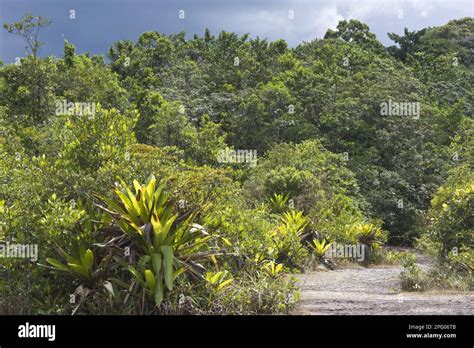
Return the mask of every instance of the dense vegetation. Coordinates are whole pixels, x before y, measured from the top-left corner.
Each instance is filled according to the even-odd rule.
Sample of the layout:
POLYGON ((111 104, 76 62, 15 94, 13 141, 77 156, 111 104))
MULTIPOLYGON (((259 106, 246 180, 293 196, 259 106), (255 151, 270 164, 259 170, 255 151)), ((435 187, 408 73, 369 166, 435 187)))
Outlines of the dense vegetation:
POLYGON ((63 58, 38 56, 40 44, 31 34, 50 23, 41 17, 25 16, 20 22, 4 26, 7 31, 25 37, 31 54, 0 68, 0 243, 38 244, 39 260, 3 258, 0 265, 0 313, 287 313, 299 298, 295 280, 286 274, 303 270, 310 262, 321 262, 330 242, 367 245, 371 262, 383 244, 417 245, 435 253, 443 264, 450 264, 463 276, 472 276, 474 217, 473 69, 474 19, 456 19, 441 27, 388 35, 398 45, 385 48, 363 23, 353 20, 340 22, 336 30, 329 30, 325 37, 289 48, 284 40, 271 41, 227 32, 185 40, 185 33, 168 36, 152 31, 143 33, 136 42, 118 41, 110 48, 107 58, 75 53, 74 45, 65 41, 63 58), (384 103, 411 103, 413 112, 381 112, 384 103))

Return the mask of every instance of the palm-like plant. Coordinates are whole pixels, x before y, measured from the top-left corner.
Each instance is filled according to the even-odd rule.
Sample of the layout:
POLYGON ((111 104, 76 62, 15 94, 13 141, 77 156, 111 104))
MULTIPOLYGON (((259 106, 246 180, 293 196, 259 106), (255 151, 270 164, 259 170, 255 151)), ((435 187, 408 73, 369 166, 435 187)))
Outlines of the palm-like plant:
POLYGON ((140 254, 148 255, 151 260, 151 267, 142 274, 131 265, 127 265, 128 269, 147 292, 154 297, 156 305, 160 305, 164 297, 165 289, 169 291, 173 290, 175 278, 180 274, 188 271, 197 276, 201 276, 202 267, 196 261, 217 254, 209 249, 208 243, 212 238, 202 226, 192 223, 198 213, 196 212, 179 217, 164 190, 164 184, 158 185, 154 176, 150 176, 146 185, 140 185, 135 179, 133 183, 134 192, 121 180, 121 187, 114 188, 118 198, 118 202, 103 196, 96 196, 107 206, 97 205, 102 209, 109 213, 122 232, 126 234, 137 248, 140 254))
POLYGON ((277 255, 276 259, 280 262, 283 262, 288 265, 297 265, 299 261, 305 257, 307 252, 305 248, 303 247, 302 242, 305 236, 305 231, 309 221, 300 211, 291 211, 284 213, 281 217, 281 224, 273 231, 272 235, 277 251, 277 255))
POLYGON ((229 276, 229 272, 225 270, 224 271, 220 271, 215 273, 208 271, 206 274, 206 283, 208 287, 209 288, 216 292, 218 292, 222 290, 226 287, 231 283, 232 283, 234 279, 229 276))
POLYGON ((307 218, 302 214, 304 213, 300 211, 296 211, 292 210, 293 211, 285 212, 281 217, 282 226, 281 231, 290 230, 296 233, 299 237, 303 237, 303 234, 309 222, 307 218))
POLYGON ((279 263, 278 264, 273 261, 268 261, 268 262, 264 264, 262 268, 263 270, 269 277, 276 278, 280 276, 282 271, 283 271, 283 264, 279 263))
POLYGON ((366 245, 372 249, 377 249, 385 240, 386 236, 381 228, 369 223, 364 223, 355 226, 353 232, 360 243, 366 245))
POLYGON ((325 238, 321 241, 314 239, 309 245, 312 251, 313 251, 317 258, 322 259, 333 243, 334 242, 328 243, 327 242, 325 238))
POLYGON ((281 194, 274 193, 273 196, 269 200, 270 205, 271 209, 274 213, 280 214, 288 210, 289 206, 288 208, 287 204, 290 196, 281 194))
POLYGON ((92 278, 92 270, 94 262, 94 255, 91 249, 87 249, 80 241, 76 240, 73 243, 72 253, 69 254, 59 247, 57 248, 59 253, 66 262, 66 265, 57 260, 52 258, 47 258, 46 261, 56 269, 67 273, 75 278, 87 281, 92 278))

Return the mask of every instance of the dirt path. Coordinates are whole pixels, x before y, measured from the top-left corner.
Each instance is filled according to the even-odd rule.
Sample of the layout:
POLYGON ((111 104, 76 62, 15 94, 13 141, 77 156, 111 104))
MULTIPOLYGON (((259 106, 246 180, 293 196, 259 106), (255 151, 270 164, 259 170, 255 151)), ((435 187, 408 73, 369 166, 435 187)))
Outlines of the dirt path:
MULTIPOLYGON (((327 270, 315 271, 300 275, 301 299, 300 305, 294 314, 327 315, 400 315, 404 314, 411 315, 435 314, 452 315, 458 314, 474 315, 474 293, 426 293, 400 292, 398 276, 402 269, 400 266, 380 266, 369 268, 355 266, 333 271, 327 270)), ((420 267, 427 268, 426 260, 422 259, 420 267)))

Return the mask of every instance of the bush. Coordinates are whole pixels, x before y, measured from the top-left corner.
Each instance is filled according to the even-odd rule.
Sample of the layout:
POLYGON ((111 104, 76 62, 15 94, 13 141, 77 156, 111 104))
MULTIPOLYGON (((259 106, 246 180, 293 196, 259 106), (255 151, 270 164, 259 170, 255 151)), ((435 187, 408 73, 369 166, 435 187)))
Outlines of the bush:
POLYGON ((474 133, 472 120, 466 118, 461 123, 460 130, 454 139, 452 147, 458 157, 446 181, 436 192, 431 202, 431 206, 426 216, 426 221, 423 227, 423 233, 417 242, 418 247, 436 257, 438 263, 428 275, 430 286, 437 288, 472 289, 472 273, 474 261, 472 245, 474 238, 474 175, 472 171, 472 166, 474 162, 474 133))
MULTIPOLYGON (((323 192, 350 194, 357 194, 358 188, 352 172, 345 167, 341 157, 328 151, 316 139, 296 144, 279 144, 273 147, 250 173, 248 184, 257 199, 262 199, 261 193, 270 197, 275 193, 287 195, 297 203, 299 195, 302 199, 306 193, 317 197, 320 192, 315 191, 316 187, 323 192)), ((303 210, 307 207, 302 200, 298 208, 303 210)))
POLYGON ((432 207, 429 213, 429 219, 430 225, 427 233, 432 240, 439 243, 441 248, 439 252, 441 256, 446 257, 448 252, 455 248, 459 249, 464 246, 468 246, 472 241, 474 237, 474 180, 454 185, 449 184, 439 188, 435 196, 432 201, 432 207))
POLYGON ((405 291, 421 291, 425 289, 426 285, 425 286, 426 280, 424 274, 421 270, 416 264, 416 255, 412 254, 406 254, 402 261, 402 265, 404 269, 400 274, 401 289, 405 291))
MULTIPOLYGON (((100 195, 99 207, 109 215, 115 223, 111 226, 103 226, 108 235, 94 235, 95 244, 82 237, 75 238, 68 248, 57 247, 61 260, 48 258, 47 262, 56 270, 70 293, 81 297, 77 304, 60 308, 62 312, 85 313, 170 314, 211 314, 231 313, 238 314, 287 313, 297 302, 296 281, 282 276, 282 264, 270 263, 261 258, 254 259, 244 258, 242 264, 230 253, 228 257, 225 248, 231 246, 232 234, 226 238, 221 235, 225 230, 213 232, 194 222, 199 216, 198 212, 180 210, 170 199, 164 188, 152 175, 145 186, 135 181, 132 189, 123 182, 114 190, 119 201, 100 195)), ((289 215, 285 221, 299 231, 303 228, 300 215, 289 215)), ((65 296, 57 288, 54 295, 65 296)), ((203 217, 205 222, 213 220, 203 217)), ((245 255, 237 252, 236 256, 245 255)))

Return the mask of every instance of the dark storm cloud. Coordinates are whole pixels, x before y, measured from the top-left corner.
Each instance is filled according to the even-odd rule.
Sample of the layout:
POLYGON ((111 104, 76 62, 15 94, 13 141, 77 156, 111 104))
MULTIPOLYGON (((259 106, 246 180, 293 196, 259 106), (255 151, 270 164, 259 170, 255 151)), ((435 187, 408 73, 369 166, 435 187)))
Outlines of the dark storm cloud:
MULTIPOLYGON (((450 1, 432 0, 360 0, 356 1, 346 0, 323 1, 307 0, 243 0, 200 0, 65 0, 0 0, 0 19, 2 24, 16 21, 27 12, 51 18, 54 23, 42 33, 41 39, 45 44, 41 55, 61 55, 64 38, 76 45, 79 53, 105 54, 112 43, 117 40, 126 39, 135 40, 144 31, 155 30, 168 34, 183 31, 190 37, 194 34, 202 35, 206 27, 214 33, 224 30, 236 32, 240 34, 249 33, 253 36, 265 37, 271 40, 282 38, 288 41, 291 46, 323 36, 328 28, 335 28, 339 20, 354 18, 364 21, 385 45, 391 44, 387 37, 386 32, 402 32, 404 27, 413 29, 444 24, 449 20, 473 15, 473 0, 454 0, 450 1), (70 9, 76 10, 76 20, 69 19, 70 9), (185 19, 179 19, 179 10, 185 10, 185 19), (290 19, 290 11, 294 14, 294 19, 290 19)), ((24 44, 20 38, 7 33, 3 28, 0 37, 0 58, 7 63, 14 61, 14 57, 25 55, 24 44)))

